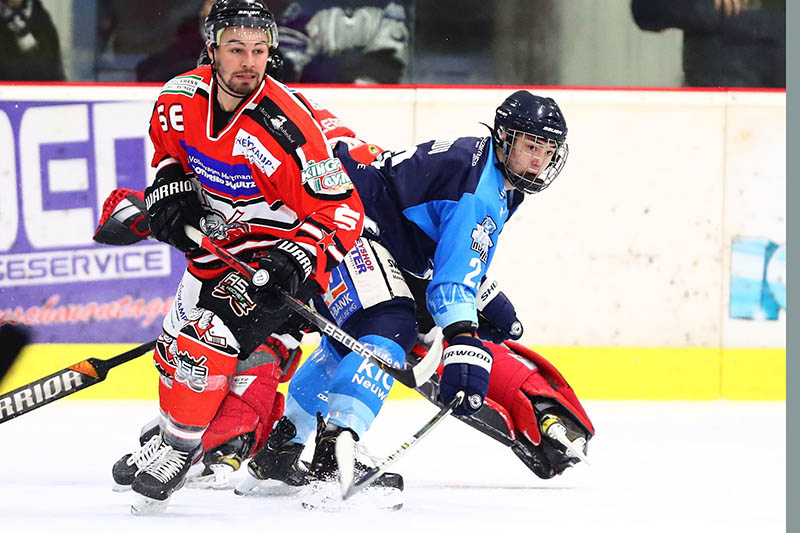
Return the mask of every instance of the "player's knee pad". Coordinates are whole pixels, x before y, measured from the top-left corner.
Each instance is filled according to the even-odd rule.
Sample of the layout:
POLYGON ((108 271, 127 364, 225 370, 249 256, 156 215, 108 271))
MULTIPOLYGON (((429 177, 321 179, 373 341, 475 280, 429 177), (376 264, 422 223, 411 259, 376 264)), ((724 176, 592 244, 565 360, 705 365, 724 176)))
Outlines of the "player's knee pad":
MULTIPOLYGON (((331 383, 329 398, 330 421, 338 425, 350 428, 359 435, 363 434, 370 426, 379 412, 395 381, 386 372, 357 354, 351 352, 342 361, 331 383)), ((400 366, 404 365, 406 352, 400 345, 390 339, 374 335, 368 335, 358 339, 366 346, 380 354, 382 358, 400 366)))
POLYGON ((240 435, 252 434, 250 452, 258 449, 265 442, 272 427, 275 406, 280 404, 281 415, 283 410, 283 396, 276 391, 279 382, 280 370, 276 361, 253 361, 254 358, 267 359, 255 352, 247 361, 240 361, 239 367, 228 392, 203 437, 204 449, 211 450, 240 435))
POLYGON ((171 418, 178 422, 195 427, 205 427, 210 422, 228 390, 230 379, 236 369, 239 345, 230 331, 214 313, 199 308, 192 318, 181 330, 176 339, 176 352, 174 356, 175 371, 170 395, 171 399, 169 413, 171 418))

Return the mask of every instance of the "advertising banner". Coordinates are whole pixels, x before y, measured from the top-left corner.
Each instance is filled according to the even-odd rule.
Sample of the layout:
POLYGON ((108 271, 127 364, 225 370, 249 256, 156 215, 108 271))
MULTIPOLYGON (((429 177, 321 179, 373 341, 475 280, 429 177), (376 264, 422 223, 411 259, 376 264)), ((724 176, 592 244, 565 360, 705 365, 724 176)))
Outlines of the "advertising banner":
POLYGON ((143 190, 151 176, 152 147, 148 139, 148 121, 153 105, 151 101, 119 102, 98 101, 62 102, 0 100, 0 322, 29 326, 35 342, 93 343, 98 342, 140 342, 156 337, 186 263, 181 253, 156 240, 115 247, 95 243, 92 238, 106 196, 117 187, 143 190))

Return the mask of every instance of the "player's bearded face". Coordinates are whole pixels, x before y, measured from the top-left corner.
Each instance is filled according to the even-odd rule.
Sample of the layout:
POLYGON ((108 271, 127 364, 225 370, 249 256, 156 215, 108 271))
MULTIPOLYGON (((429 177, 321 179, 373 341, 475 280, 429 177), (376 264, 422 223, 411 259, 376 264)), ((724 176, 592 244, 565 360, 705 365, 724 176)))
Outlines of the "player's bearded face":
POLYGON ((259 85, 264 78, 269 54, 268 34, 262 30, 245 28, 226 28, 221 36, 214 56, 218 79, 222 83, 231 91, 243 97, 250 95, 259 85))
POLYGON ((549 140, 542 137, 526 133, 516 132, 508 158, 508 169, 512 172, 520 176, 527 175, 536 177, 547 168, 556 152, 557 148, 555 141, 549 140))

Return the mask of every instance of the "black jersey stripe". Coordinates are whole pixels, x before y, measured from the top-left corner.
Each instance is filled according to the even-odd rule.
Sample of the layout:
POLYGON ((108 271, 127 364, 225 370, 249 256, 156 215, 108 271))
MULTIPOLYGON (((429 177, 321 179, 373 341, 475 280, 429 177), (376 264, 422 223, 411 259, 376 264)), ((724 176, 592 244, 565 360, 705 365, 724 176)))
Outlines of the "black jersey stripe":
POLYGON ((304 168, 303 163, 295 151, 306 143, 306 139, 301 130, 276 103, 266 96, 263 96, 255 107, 246 110, 245 114, 265 129, 278 143, 287 154, 291 155, 300 169, 304 168))

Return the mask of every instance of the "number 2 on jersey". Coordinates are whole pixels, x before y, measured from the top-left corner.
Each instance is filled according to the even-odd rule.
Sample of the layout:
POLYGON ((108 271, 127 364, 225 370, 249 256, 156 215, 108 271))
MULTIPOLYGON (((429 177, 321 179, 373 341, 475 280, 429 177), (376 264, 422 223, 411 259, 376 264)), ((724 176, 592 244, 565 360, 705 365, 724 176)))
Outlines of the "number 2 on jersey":
POLYGON ((474 257, 470 259, 469 266, 473 268, 473 270, 467 273, 463 281, 464 284, 469 286, 473 288, 477 287, 476 283, 473 279, 481 273, 481 266, 482 264, 480 258, 474 257))

